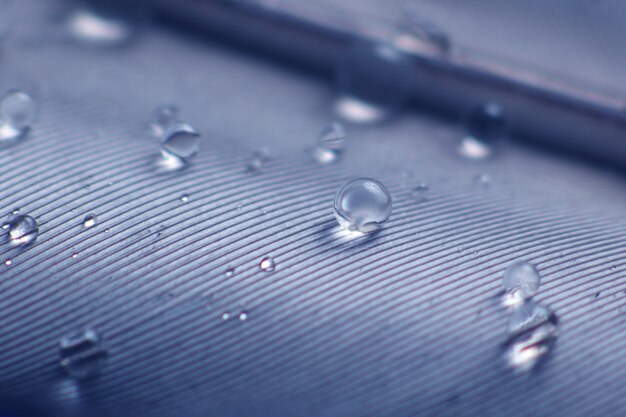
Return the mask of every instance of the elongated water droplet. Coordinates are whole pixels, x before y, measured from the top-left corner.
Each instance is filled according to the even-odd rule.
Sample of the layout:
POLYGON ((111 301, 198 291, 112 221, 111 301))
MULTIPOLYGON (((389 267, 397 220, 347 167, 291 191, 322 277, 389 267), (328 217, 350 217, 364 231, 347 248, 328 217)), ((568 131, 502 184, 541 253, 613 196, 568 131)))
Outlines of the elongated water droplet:
POLYGON ((260 269, 266 272, 271 272, 275 270, 275 262, 273 258, 268 256, 262 259, 259 265, 260 269))
POLYGON ((0 142, 5 141, 12 141, 23 137, 28 131, 34 122, 36 114, 36 106, 34 101, 29 95, 22 91, 17 90, 9 92, 0 103, 0 142))
POLYGON ((346 135, 343 126, 336 122, 335 121, 321 131, 319 135, 316 147, 314 151, 314 156, 317 161, 322 164, 326 164, 334 162, 340 157, 344 150, 346 145, 346 135))
POLYGON ((97 223, 97 218, 95 214, 90 214, 86 215, 83 221, 83 227, 85 228, 89 228, 94 227, 97 223))
POLYGON ((388 191, 384 185, 378 181, 370 178, 357 178, 346 183, 340 188, 335 197, 334 206, 335 215, 342 228, 352 232, 369 233, 381 229, 388 219, 391 213, 392 207, 392 200, 388 191))
POLYGON ((21 246, 33 243, 37 238, 39 234, 39 230, 38 225, 34 218, 27 215, 20 215, 10 218, 3 228, 7 231, 10 246, 21 246))
POLYGON ((154 120, 150 126, 152 133, 156 138, 162 139, 164 134, 168 128, 177 123, 181 121, 178 119, 179 111, 178 107, 174 105, 166 104, 158 107, 155 112, 154 120))
POLYGON ((509 266, 506 270, 503 278, 502 285, 504 292, 502 299, 503 305, 507 307, 514 307, 519 305, 536 294, 539 289, 541 279, 539 273, 533 265, 526 261, 517 261, 509 266))
POLYGON ((107 351, 99 334, 95 330, 88 329, 62 338, 59 343, 60 357, 60 367, 70 376, 77 379, 86 379, 97 375, 101 371, 104 361, 107 356, 107 351))
POLYGON ((506 119, 502 107, 496 103, 489 102, 472 108, 465 117, 465 126, 466 132, 461 141, 459 148, 459 153, 464 156, 470 159, 485 159, 493 154, 498 143, 505 135, 506 129, 506 119))

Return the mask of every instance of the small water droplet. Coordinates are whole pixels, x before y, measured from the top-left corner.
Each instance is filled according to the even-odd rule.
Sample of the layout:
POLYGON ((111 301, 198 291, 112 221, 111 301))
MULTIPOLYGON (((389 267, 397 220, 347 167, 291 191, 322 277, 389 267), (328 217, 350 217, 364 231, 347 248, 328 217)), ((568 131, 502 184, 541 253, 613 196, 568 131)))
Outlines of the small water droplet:
POLYGON ((335 111, 339 117, 347 121, 355 123, 374 123, 379 122, 401 108, 406 102, 410 93, 408 86, 412 81, 414 73, 412 65, 403 53, 391 45, 385 44, 379 44, 363 41, 356 41, 343 58, 336 72, 336 83, 339 97, 335 104, 335 111))
POLYGON ((167 128, 163 135, 161 147, 162 147, 162 151, 175 156, 184 160, 189 159, 197 153, 200 140, 200 134, 191 126, 185 123, 177 122, 167 128))
POLYGON ((158 106, 155 112, 154 120, 150 126, 152 133, 156 138, 162 139, 164 134, 167 130, 170 127, 176 123, 180 122, 179 118, 179 110, 177 106, 169 104, 158 106))
POLYGON ((7 266, 11 266, 12 264, 12 260, 10 259, 6 259, 4 263, 6 267, 7 266))
POLYGON ((335 216, 343 229, 353 232, 368 233, 380 230, 389 218, 392 208, 392 200, 388 191, 384 185, 378 181, 370 178, 357 178, 346 183, 340 188, 335 197, 334 206, 335 216))
POLYGON ((487 103, 471 108, 465 118, 465 124, 466 134, 462 139, 459 148, 459 154, 470 159, 484 159, 491 156, 495 152, 495 147, 501 139, 505 136, 506 128, 506 121, 502 107, 498 104, 493 102, 487 102, 487 103))
POLYGON ((99 334, 95 330, 88 329, 62 338, 59 343, 60 359, 60 367, 71 377, 77 379, 84 379, 93 377, 100 373, 107 355, 107 351, 99 334))
POLYGON ((104 231, 105 233, 109 233, 110 231, 109 227, 108 229, 107 227, 104 231))
POLYGON ((230 314, 228 312, 224 312, 221 316, 221 319, 225 321, 229 319, 230 318, 230 314))
POLYGON ((335 162, 340 157, 344 150, 346 145, 346 136, 345 131, 342 125, 336 122, 333 122, 322 130, 319 134, 316 147, 314 151, 314 156, 317 161, 322 164, 326 164, 335 162))
POLYGON ((33 243, 37 238, 39 234, 39 230, 38 225, 34 218, 27 215, 18 215, 9 219, 7 223, 3 227, 7 232, 10 246, 21 246, 33 243))
POLYGON ((242 210, 243 206, 243 204, 242 203, 238 203, 237 206, 237 210, 240 211, 242 210))
POLYGON ((233 267, 228 267, 225 274, 227 278, 234 276, 235 272, 235 268, 233 267))
POLYGON ((240 313, 238 317, 240 321, 246 321, 248 318, 248 313, 245 311, 244 311, 240 313))
POLYGON ((534 296, 539 289, 541 279, 539 273, 533 265, 526 261, 517 261, 509 266, 504 273, 502 284, 504 291, 502 298, 502 304, 507 307, 515 307, 534 296))
POLYGON ((422 182, 418 184, 410 191, 412 196, 417 202, 421 202, 426 201, 427 197, 427 194, 429 190, 429 186, 426 183, 422 182))
POLYGON ((90 228, 96 226, 98 220, 95 214, 89 214, 85 216, 83 222, 83 227, 86 228, 90 228))
POLYGON ((71 256, 72 259, 76 259, 78 257, 78 253, 73 253, 71 256))
POLYGON ((268 148, 261 148, 254 151, 247 165, 247 171, 252 172, 261 172, 266 164, 267 162, 271 160, 271 154, 268 148))
POLYGON ((536 303, 531 300, 527 300, 513 310, 508 322, 507 327, 509 334, 516 334, 524 332, 547 322, 556 322, 556 317, 552 311, 546 307, 536 303))
POLYGON ((36 114, 36 106, 34 101, 31 96, 22 91, 15 90, 10 92, 4 97, 0 103, 0 142, 8 142, 22 138, 28 131, 34 122, 36 114))
POLYGON ((184 203, 190 202, 189 201, 190 199, 188 194, 184 194, 180 197, 180 201, 184 203))
POLYGON ((451 48, 451 41, 446 33, 432 22, 424 20, 420 15, 409 10, 405 11, 393 37, 394 45, 398 48, 415 54, 434 56, 441 56, 447 54, 451 48))
POLYGON ((474 178, 474 183, 475 183, 484 187, 488 187, 491 183, 492 179, 490 175, 485 173, 477 174, 474 178))
POLYGON ((262 259, 259 265, 261 270, 265 271, 266 272, 271 272, 275 270, 275 262, 273 258, 268 256, 262 259))

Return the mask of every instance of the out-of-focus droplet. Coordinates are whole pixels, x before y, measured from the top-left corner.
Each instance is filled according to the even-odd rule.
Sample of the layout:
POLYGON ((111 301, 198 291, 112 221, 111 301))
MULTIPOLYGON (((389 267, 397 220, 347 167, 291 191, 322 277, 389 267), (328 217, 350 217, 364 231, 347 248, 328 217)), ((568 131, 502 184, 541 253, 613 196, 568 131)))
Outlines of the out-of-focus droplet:
POLYGON ((233 267, 228 267, 225 274, 227 278, 234 276, 235 272, 235 268, 233 267))
POLYGON ((175 123, 167 128, 163 135, 162 144, 162 148, 165 152, 183 159, 187 159, 190 158, 196 154, 198 150, 200 138, 200 134, 192 127, 188 124, 178 122, 180 123, 175 123))
POLYGON ((271 160, 271 154, 268 148, 263 147, 254 151, 247 165, 247 171, 252 172, 261 172, 266 164, 267 162, 271 160))
POLYGON ((275 262, 273 258, 268 256, 262 259, 259 265, 260 269, 266 272, 271 272, 275 270, 275 262))
POLYGON ((78 253, 74 252, 76 253, 72 253, 71 257, 72 259, 76 259, 78 257, 78 253))
POLYGON ((389 44, 379 44, 363 41, 357 41, 344 56, 336 71, 336 79, 338 98, 335 104, 335 112, 342 119, 350 122, 363 124, 379 122, 403 107, 406 103, 411 92, 413 80, 413 66, 403 53, 389 44))
POLYGON ((163 138, 163 134, 167 131, 168 128, 177 123, 180 122, 179 118, 179 110, 177 106, 169 104, 158 106, 155 112, 154 119, 150 126, 152 133, 156 138, 161 139, 163 138))
POLYGON ((539 289, 541 279, 539 273, 533 265, 526 261, 519 261, 510 265, 506 270, 503 278, 502 285, 504 292, 502 299, 503 305, 507 307, 515 307, 521 305, 524 301, 529 299, 535 295, 539 289))
POLYGON ((244 311, 240 313, 238 317, 240 321, 246 321, 248 318, 248 312, 244 311))
POLYGON ((482 173, 475 176, 474 177, 474 183, 481 186, 486 188, 487 187, 491 184, 492 179, 490 175, 485 173, 482 173))
POLYGON ((397 26, 392 38, 394 45, 399 49, 419 55, 436 56, 436 57, 446 55, 451 49, 451 42, 447 34, 433 23, 422 18, 411 10, 406 10, 397 26))
POLYGON ((0 102, 0 142, 11 141, 21 138, 28 132, 34 122, 36 114, 36 105, 32 97, 22 91, 16 90, 8 93, 0 102))
POLYGON ((463 156, 470 159, 484 159, 493 155, 496 147, 505 135, 506 131, 506 120, 504 112, 501 106, 494 102, 488 102, 478 106, 472 107, 465 116, 464 125, 465 132, 459 147, 459 153, 463 156))
POLYGON ((427 183, 421 182, 414 187, 412 188, 411 193, 412 197, 418 202, 422 202, 427 200, 427 193, 428 195, 429 187, 427 183))
POLYGON ((37 222, 31 216, 25 215, 20 215, 10 218, 3 228, 7 231, 10 246, 24 246, 33 243, 37 238, 39 234, 39 230, 37 222))
POLYGON ((84 217, 83 222, 83 227, 85 228, 89 228, 93 227, 97 225, 97 216, 94 214, 89 214, 84 217))
POLYGON ((314 151, 314 156, 317 161, 322 164, 326 164, 335 162, 340 157, 346 146, 346 136, 345 131, 342 125, 336 122, 333 122, 322 130, 319 134, 316 147, 314 151))
POLYGON ((70 377, 78 379, 85 379, 95 376, 100 373, 105 359, 107 356, 107 351, 99 334, 92 329, 88 329, 62 338, 59 343, 60 359, 60 366, 70 377))
POLYGON ((221 319, 225 321, 229 319, 230 318, 230 314, 228 312, 224 312, 221 316, 221 319))
POLYGON ((189 202, 190 198, 188 194, 184 194, 180 197, 180 201, 184 203, 185 203, 189 202))
POLYGON ((122 0, 81 0, 77 5, 69 17, 67 24, 68 31, 72 37, 79 42, 91 45, 114 46, 126 44, 133 39, 146 23, 149 12, 148 3, 144 0, 134 0, 130 2, 122 0))
POLYGON ((370 178, 358 178, 345 183, 337 192, 334 202, 334 212, 337 220, 343 229, 353 232, 368 233, 376 231, 382 228, 390 216, 392 208, 392 199, 386 187, 378 181, 370 178))

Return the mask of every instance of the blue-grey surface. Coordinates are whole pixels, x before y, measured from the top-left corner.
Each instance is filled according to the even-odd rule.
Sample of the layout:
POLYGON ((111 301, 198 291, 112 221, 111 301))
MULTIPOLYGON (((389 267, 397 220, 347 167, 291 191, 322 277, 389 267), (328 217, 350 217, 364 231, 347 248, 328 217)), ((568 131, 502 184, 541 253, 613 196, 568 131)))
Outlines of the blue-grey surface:
POLYGON ((27 140, 0 151, 0 213, 18 208, 38 220, 41 234, 34 245, 23 250, 0 245, 0 260, 12 259, 10 267, 0 263, 0 411, 13 416, 61 415, 120 416, 621 416, 626 405, 626 314, 624 307, 626 284, 626 180, 622 175, 511 143, 489 162, 464 161, 456 155, 459 127, 417 114, 404 114, 382 125, 348 128, 348 147, 340 164, 319 166, 307 152, 331 117, 332 90, 320 82, 215 44, 154 27, 126 49, 95 49, 61 41, 53 28, 43 24, 47 1, 14 2, 11 33, 0 55, 0 88, 21 87, 32 93, 39 105, 38 120, 27 140), (528 375, 514 375, 501 360, 507 316, 493 304, 506 266, 522 257, 535 263, 543 277, 537 300, 555 310, 561 322, 556 348, 542 366, 528 375), (376 177, 388 187, 395 202, 392 216, 381 232, 370 239, 349 239, 337 231, 331 203, 338 186, 355 175, 376 177), (153 164, 159 146, 148 130, 154 108, 163 103, 177 103, 184 118, 203 134, 200 151, 188 171, 159 174, 153 164), (99 377, 82 382, 66 378, 59 365, 59 339, 83 328, 95 328, 104 339, 109 355, 99 377), (253 150, 269 146, 273 156, 259 173, 247 172, 246 165, 253 150), (420 202, 410 191, 421 182, 429 183, 428 200, 420 202), (258 265, 268 255, 277 262, 274 272, 263 272, 258 265), (95 228, 82 228, 83 218, 93 212, 99 219, 95 228))

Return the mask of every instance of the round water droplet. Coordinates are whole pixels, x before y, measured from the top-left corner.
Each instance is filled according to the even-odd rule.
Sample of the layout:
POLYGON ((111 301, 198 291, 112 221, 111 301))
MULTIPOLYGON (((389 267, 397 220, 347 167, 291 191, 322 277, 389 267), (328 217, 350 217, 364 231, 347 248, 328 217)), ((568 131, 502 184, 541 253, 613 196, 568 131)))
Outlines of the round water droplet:
POLYGON ((224 312, 221 316, 221 319, 225 321, 229 319, 230 318, 230 314, 228 312, 224 312))
POLYGON ((72 259, 76 259, 78 257, 78 253, 73 253, 71 256, 72 259))
POLYGON ((227 278, 234 276, 235 272, 235 268, 233 267, 228 267, 225 274, 227 278))
POLYGON ((176 123, 167 128, 163 135, 162 145, 162 150, 169 154, 182 159, 187 159, 195 155, 198 150, 200 136, 198 132, 189 125, 185 123, 176 123))
POLYGON ((506 131, 506 120, 503 109, 499 104, 493 102, 489 102, 484 104, 471 108, 465 118, 465 125, 466 133, 462 139, 459 148, 460 154, 471 159, 485 159, 493 154, 498 143, 505 135, 506 131))
POLYGON ((21 138, 25 135, 34 122, 36 113, 36 106, 34 101, 29 95, 24 92, 15 90, 11 92, 4 97, 0 103, 0 141, 9 141, 21 138))
POLYGON ((6 227, 9 243, 14 246, 19 246, 31 244, 36 240, 39 234, 39 230, 38 225, 34 218, 27 215, 19 215, 12 218, 6 223, 6 227))
POLYGON ((12 264, 12 260, 10 259, 6 259, 4 262, 5 266, 11 266, 12 264))
POLYGON ((392 200, 388 191, 384 185, 378 181, 370 178, 358 178, 348 182, 341 187, 335 196, 334 207, 335 215, 341 227, 352 232, 368 233, 380 230, 390 216, 392 208, 392 200))
POLYGON ((314 154, 315 159, 320 163, 325 164, 335 162, 344 150, 346 145, 346 137, 344 129, 339 123, 333 122, 321 131, 319 135, 316 148, 314 154))
POLYGON ((268 256, 268 257, 263 258, 259 265, 261 270, 265 271, 266 272, 271 272, 275 270, 275 263, 274 259, 268 256))
POLYGON ((246 311, 244 311, 240 313, 238 318, 239 318, 240 321, 245 321, 247 320, 249 315, 248 314, 246 311))
POLYGON ((509 266, 505 272, 503 277, 502 286, 504 290, 504 294, 502 300, 503 305, 509 307, 514 307, 519 305, 536 294, 539 289, 541 279, 539 273, 533 265, 526 261, 518 261, 509 266))
POLYGON ((380 121, 402 107, 408 99, 413 81, 413 67, 404 54, 389 44, 376 44, 364 41, 356 41, 344 57, 338 68, 336 75, 337 90, 339 98, 335 105, 335 110, 339 117, 345 120, 356 123, 374 123, 380 121))
POLYGON ((180 201, 184 203, 190 202, 189 201, 190 199, 188 194, 184 194, 180 197, 180 201))
POLYGON ((89 228, 94 227, 97 223, 97 218, 95 214, 89 214, 85 216, 83 222, 83 227, 85 228, 89 228))

